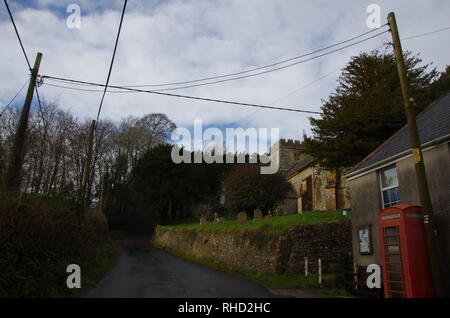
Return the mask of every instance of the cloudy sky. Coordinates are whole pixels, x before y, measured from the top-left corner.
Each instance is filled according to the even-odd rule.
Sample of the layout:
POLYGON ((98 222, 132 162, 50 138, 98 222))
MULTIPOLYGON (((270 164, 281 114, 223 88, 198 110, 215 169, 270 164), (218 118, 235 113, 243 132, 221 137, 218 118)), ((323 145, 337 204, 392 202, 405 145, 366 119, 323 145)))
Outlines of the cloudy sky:
MULTIPOLYGON (((444 0, 361 1, 239 0, 175 0, 171 1, 143 0, 129 0, 110 84, 127 86, 179 82, 242 71, 269 64, 303 54, 349 38, 370 30, 367 25, 367 6, 377 4, 381 9, 381 23, 385 23, 388 12, 395 11, 401 37, 405 38, 450 26, 450 1, 444 0)), ((19 1, 9 0, 10 6, 29 57, 32 62, 37 52, 43 52, 40 74, 105 83, 123 3, 121 0, 41 0, 19 1), (73 3, 81 7, 81 28, 67 28, 67 6, 73 3)), ((169 91, 173 93, 316 111, 320 111, 321 99, 326 99, 335 87, 339 69, 354 55, 377 48, 390 38, 389 33, 379 37, 318 59, 279 71, 249 78, 212 85, 169 91)), ((220 104, 147 94, 111 93, 106 96, 101 116, 115 121, 130 115, 137 116, 154 112, 165 112, 178 126, 191 128, 194 119, 202 119, 205 126, 226 127, 278 127, 282 138, 301 138, 303 129, 308 133, 309 123, 307 114, 270 110, 261 110, 226 104, 220 104)), ((0 61, 0 107, 8 103, 27 79, 28 70, 13 29, 3 3, 1 3, 0 20, 0 44, 2 57, 0 61)), ((95 119, 102 92, 74 91, 43 85, 39 91, 45 100, 57 100, 62 108, 69 109, 81 119, 95 119)), ((450 61, 448 57, 450 30, 404 41, 404 48, 420 54, 424 62, 433 64, 440 72, 450 61)), ((16 102, 18 106, 23 99, 23 92, 16 102)))

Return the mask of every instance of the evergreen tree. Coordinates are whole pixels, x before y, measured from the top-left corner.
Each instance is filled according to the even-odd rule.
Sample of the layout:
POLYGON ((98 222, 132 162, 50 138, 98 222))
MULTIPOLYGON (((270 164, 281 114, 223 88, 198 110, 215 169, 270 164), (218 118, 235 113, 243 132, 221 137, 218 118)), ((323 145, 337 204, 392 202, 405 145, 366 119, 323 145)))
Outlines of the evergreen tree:
POLYGON ((200 163, 193 163, 194 153, 189 153, 192 163, 174 163, 171 157, 172 145, 166 144, 161 144, 143 153, 143 157, 138 161, 131 174, 130 189, 136 209, 130 213, 144 215, 152 217, 158 222, 167 223, 189 216, 191 207, 200 203, 209 204, 214 207, 218 205, 220 196, 223 176, 228 168, 226 164, 215 163, 209 164, 204 162, 200 163))
MULTIPOLYGON (((311 118, 313 137, 304 136, 306 151, 312 155, 325 167, 331 169, 350 167, 358 162, 372 151, 406 123, 400 83, 394 53, 382 54, 378 51, 363 53, 358 56, 352 57, 338 79, 338 86, 335 91, 322 106, 323 116, 319 119, 311 118)), ((411 95, 414 100, 413 104, 416 114, 428 106, 431 101, 430 87, 436 80, 438 73, 435 69, 428 70, 429 65, 423 65, 421 59, 417 56, 412 56, 410 52, 405 52, 405 60, 411 95)))
POLYGON ((430 91, 430 99, 434 101, 444 94, 449 92, 450 90, 450 65, 448 65, 445 70, 444 72, 440 73, 439 79, 435 81, 432 85, 430 91))

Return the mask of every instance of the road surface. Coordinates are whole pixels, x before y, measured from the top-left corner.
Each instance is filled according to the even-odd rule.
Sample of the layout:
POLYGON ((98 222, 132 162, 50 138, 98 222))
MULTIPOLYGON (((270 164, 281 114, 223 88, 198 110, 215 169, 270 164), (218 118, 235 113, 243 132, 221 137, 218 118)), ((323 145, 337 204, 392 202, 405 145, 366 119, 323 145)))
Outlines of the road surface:
POLYGON ((115 265, 97 285, 84 295, 91 298, 129 297, 139 298, 148 297, 177 297, 181 298, 210 297, 216 298, 237 297, 276 297, 265 288, 253 282, 230 273, 218 270, 193 262, 185 260, 167 253, 149 245, 145 240, 126 240, 118 242, 118 258, 115 265))

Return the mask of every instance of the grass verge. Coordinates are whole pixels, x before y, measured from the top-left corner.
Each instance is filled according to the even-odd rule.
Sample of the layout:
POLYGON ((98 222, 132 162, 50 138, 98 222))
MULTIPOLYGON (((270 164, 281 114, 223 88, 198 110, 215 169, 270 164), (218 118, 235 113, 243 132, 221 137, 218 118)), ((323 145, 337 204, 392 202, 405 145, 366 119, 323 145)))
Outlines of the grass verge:
POLYGON ((342 210, 337 210, 335 211, 313 211, 290 215, 265 217, 264 219, 256 222, 250 219, 246 224, 238 224, 236 219, 216 223, 200 224, 195 220, 191 220, 173 225, 160 226, 161 229, 168 229, 176 231, 194 230, 209 231, 231 231, 239 229, 252 231, 265 230, 271 232, 269 233, 281 234, 290 228, 297 226, 326 223, 350 218, 349 214, 345 216, 342 214, 342 210))
POLYGON ((117 245, 111 238, 107 238, 97 249, 96 257, 90 261, 86 266, 84 271, 82 267, 81 280, 81 289, 72 291, 69 296, 76 296, 80 295, 86 291, 94 286, 97 282, 101 280, 110 268, 112 267, 116 260, 117 250, 117 245))
POLYGON ((117 246, 112 240, 108 239, 103 243, 99 246, 97 254, 95 259, 88 266, 86 270, 86 274, 84 276, 84 285, 89 286, 93 284, 103 277, 104 274, 109 270, 116 260, 117 246))

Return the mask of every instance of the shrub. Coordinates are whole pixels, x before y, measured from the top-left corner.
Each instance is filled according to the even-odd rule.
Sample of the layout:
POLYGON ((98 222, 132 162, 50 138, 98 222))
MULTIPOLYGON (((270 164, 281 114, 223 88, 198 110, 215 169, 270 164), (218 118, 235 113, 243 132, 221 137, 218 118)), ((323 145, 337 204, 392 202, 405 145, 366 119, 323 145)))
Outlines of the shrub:
POLYGON ((251 215, 256 208, 260 209, 265 213, 275 208, 285 198, 286 194, 293 190, 290 183, 283 178, 280 174, 260 174, 260 165, 254 164, 243 164, 235 167, 227 176, 224 181, 225 193, 225 205, 228 211, 236 214, 241 211, 245 211, 251 215))
POLYGON ((66 267, 70 264, 78 264, 83 268, 91 259, 95 258, 96 250, 102 241, 102 237, 98 231, 98 227, 90 223, 79 224, 76 211, 68 202, 59 199, 22 195, 19 197, 0 197, 0 297, 58 297, 67 293, 66 278, 67 278, 66 267))

